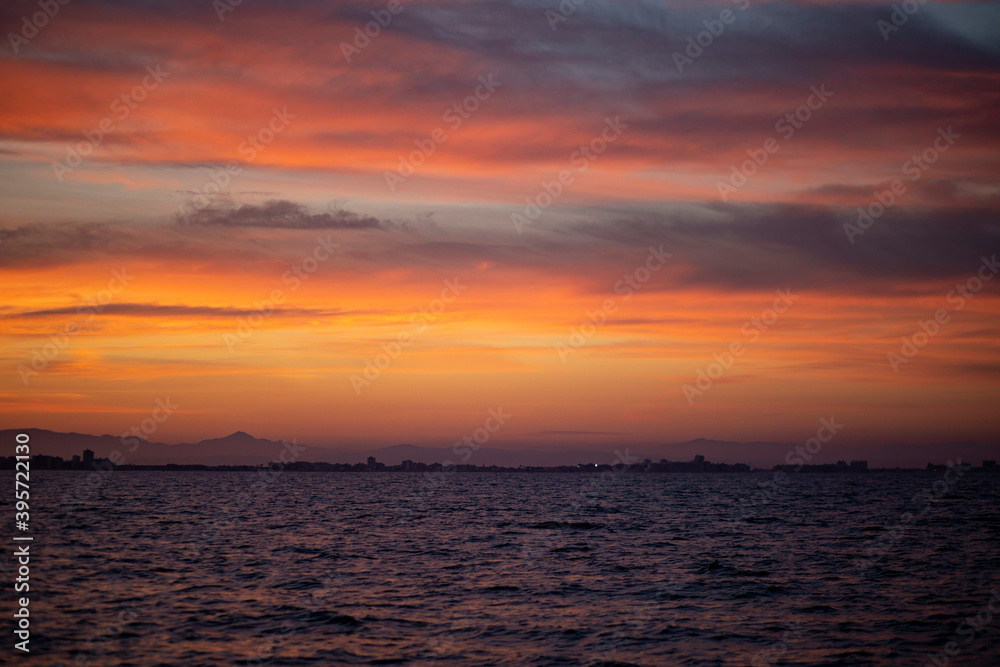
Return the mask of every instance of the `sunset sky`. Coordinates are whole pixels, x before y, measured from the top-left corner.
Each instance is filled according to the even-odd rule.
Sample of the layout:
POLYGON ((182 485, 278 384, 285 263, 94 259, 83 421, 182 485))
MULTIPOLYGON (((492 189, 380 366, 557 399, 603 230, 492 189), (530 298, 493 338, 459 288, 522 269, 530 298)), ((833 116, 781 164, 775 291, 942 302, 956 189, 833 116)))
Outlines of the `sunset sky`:
POLYGON ((996 442, 1000 436, 1000 179, 1000 2, 926 2, 897 27, 890 3, 854 1, 587 0, 565 15, 556 0, 353 2, 97 2, 52 0, 51 18, 34 2, 9 2, 0 11, 0 270, 3 274, 0 426, 117 434, 148 417, 162 398, 180 405, 150 439, 182 443, 234 432, 343 446, 446 445, 482 426, 491 407, 512 414, 489 446, 601 448, 695 439, 801 441, 815 434, 819 418, 834 416, 846 426, 838 438, 854 443, 996 442))

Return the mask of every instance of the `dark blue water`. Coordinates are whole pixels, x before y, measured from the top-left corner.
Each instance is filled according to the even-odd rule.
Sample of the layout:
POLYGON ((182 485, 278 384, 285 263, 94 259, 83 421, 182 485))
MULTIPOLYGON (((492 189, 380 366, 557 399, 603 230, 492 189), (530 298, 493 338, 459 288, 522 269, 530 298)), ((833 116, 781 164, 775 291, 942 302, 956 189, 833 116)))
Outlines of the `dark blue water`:
MULTIPOLYGON (((131 472, 108 473, 35 472, 32 476, 32 664, 103 665, 430 665, 604 665, 929 664, 932 656, 950 649, 949 665, 1000 665, 1000 476, 968 474, 945 485, 940 474, 798 474, 765 493, 759 488, 771 475, 645 474, 538 474, 278 473, 274 474, 131 472)), ((4 509, 4 581, 10 580, 11 504, 4 509)))

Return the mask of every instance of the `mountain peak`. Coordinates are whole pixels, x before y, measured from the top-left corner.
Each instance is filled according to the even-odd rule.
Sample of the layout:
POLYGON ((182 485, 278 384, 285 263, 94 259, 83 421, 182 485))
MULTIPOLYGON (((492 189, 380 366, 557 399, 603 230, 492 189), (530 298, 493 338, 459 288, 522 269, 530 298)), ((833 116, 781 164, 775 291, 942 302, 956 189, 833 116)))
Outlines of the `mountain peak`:
POLYGON ((205 443, 236 441, 246 441, 250 440, 257 441, 257 438, 241 430, 238 430, 230 434, 222 437, 220 437, 201 441, 205 443))

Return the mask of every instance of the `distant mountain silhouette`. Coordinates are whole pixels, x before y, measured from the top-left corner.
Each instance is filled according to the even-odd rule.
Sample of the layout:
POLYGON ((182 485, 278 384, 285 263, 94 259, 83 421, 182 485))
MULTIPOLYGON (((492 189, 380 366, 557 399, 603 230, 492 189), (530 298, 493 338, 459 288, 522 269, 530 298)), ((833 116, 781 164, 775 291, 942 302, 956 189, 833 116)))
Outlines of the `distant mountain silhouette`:
MULTIPOLYGON (((256 438, 242 431, 238 431, 222 438, 203 440, 197 443, 171 445, 147 441, 139 438, 106 435, 98 436, 74 433, 61 433, 40 429, 7 429, 0 432, 0 438, 13 443, 16 433, 29 433, 32 454, 44 454, 69 459, 87 449, 94 451, 97 458, 107 458, 115 451, 119 451, 124 463, 146 464, 188 463, 211 465, 256 465, 278 460, 286 447, 282 442, 256 438)), ((296 460, 330 460, 334 453, 307 447, 296 454, 296 460)))
MULTIPOLYGON (((440 448, 403 444, 369 450, 350 450, 296 443, 301 449, 294 453, 296 461, 342 463, 361 463, 371 456, 388 465, 398 465, 407 459, 421 463, 446 463, 514 467, 519 465, 538 466, 576 465, 580 463, 617 464, 616 452, 628 453, 632 461, 652 460, 689 461, 699 454, 714 462, 747 463, 763 469, 784 462, 787 455, 804 443, 738 442, 699 438, 687 442, 637 448, 613 445, 603 449, 577 450, 555 448, 511 450, 486 446, 474 451, 464 446, 440 448)), ((129 437, 54 432, 42 429, 0 429, 0 441, 12 444, 17 433, 28 433, 31 438, 31 452, 69 459, 87 449, 94 450, 96 458, 107 458, 117 449, 125 463, 142 464, 186 463, 212 465, 257 465, 279 460, 283 451, 289 450, 283 442, 257 438, 241 430, 220 438, 205 439, 197 443, 170 445, 129 437)), ((982 459, 1000 459, 1000 445, 971 442, 880 446, 837 443, 836 438, 821 449, 810 463, 831 463, 837 460, 864 459, 872 466, 924 467, 928 462, 941 463, 961 457, 965 463, 979 463, 982 459)), ((14 452, 11 445, 2 456, 9 456, 14 452)))
MULTIPOLYGON (((215 465, 237 464, 256 465, 278 460, 286 445, 281 442, 257 438, 240 430, 224 437, 204 440, 197 443, 172 445, 107 435, 97 436, 73 433, 59 433, 41 429, 7 429, 0 432, 0 438, 11 443, 17 433, 28 433, 31 437, 32 453, 58 456, 68 460, 86 449, 94 450, 96 458, 108 458, 116 449, 124 459, 124 463, 147 464, 185 463, 215 465)), ((359 463, 371 456, 388 465, 398 465, 407 459, 421 463, 450 462, 460 464, 510 466, 526 465, 539 466, 574 465, 580 463, 617 464, 615 450, 570 450, 553 448, 544 450, 512 450, 484 447, 476 451, 463 446, 456 450, 450 447, 439 448, 402 444, 370 450, 346 450, 308 446, 297 454, 297 460, 345 463, 359 463)), ((642 459, 642 455, 629 451, 629 455, 642 459)), ((618 448, 623 454, 627 448, 618 448)))
MULTIPOLYGON (((20 433, 27 433, 30 437, 30 450, 32 454, 42 454, 61 457, 68 460, 74 455, 80 455, 84 449, 89 449, 95 452, 96 456, 101 457, 115 449, 122 449, 120 437, 109 435, 102 435, 98 436, 73 432, 69 433, 60 433, 42 429, 29 428, 27 429, 8 429, 0 431, 0 439, 4 442, 14 442, 15 436, 20 433)), ((12 454, 13 448, 8 452, 4 452, 4 456, 12 454)))

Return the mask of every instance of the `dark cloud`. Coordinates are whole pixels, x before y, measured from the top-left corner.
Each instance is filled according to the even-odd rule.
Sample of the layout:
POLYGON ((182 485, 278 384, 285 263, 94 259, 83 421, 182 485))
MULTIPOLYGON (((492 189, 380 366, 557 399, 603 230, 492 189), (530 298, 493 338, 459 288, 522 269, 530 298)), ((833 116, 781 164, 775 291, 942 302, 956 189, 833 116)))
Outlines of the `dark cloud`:
MULTIPOLYGON (((996 11, 977 20, 967 7, 994 3, 956 2, 926 4, 886 43, 876 25, 892 13, 891 3, 758 2, 743 12, 731 1, 632 0, 584 2, 553 31, 545 11, 559 11, 559 0, 486 0, 476 3, 431 0, 407 4, 384 33, 422 43, 452 65, 432 69, 387 38, 350 64, 355 76, 332 74, 295 87, 310 98, 347 106, 377 103, 408 108, 412 119, 427 108, 445 108, 471 94, 478 74, 494 73, 504 86, 477 118, 547 123, 554 132, 527 132, 516 141, 467 144, 477 159, 547 163, 567 157, 578 134, 595 132, 604 116, 618 114, 631 125, 629 141, 615 148, 614 159, 634 158, 653 163, 699 161, 734 148, 738 153, 772 134, 776 116, 795 109, 814 84, 828 83, 837 96, 796 140, 796 149, 896 149, 950 123, 960 126, 966 141, 996 146, 995 119, 1000 112, 994 74, 1000 66, 1000 48, 975 37, 996 11), (725 8, 737 18, 682 74, 672 57, 725 8), (394 75, 367 76, 369 69, 394 75)), ((333 44, 351 37, 351 27, 373 20, 369 12, 386 7, 380 1, 327 3, 297 0, 240 5, 236 11, 261 49, 287 59, 288 66, 315 67, 317 45, 299 30, 279 30, 252 20, 280 7, 281 15, 330 29, 336 64, 342 62, 333 44)), ((192 0, 175 4, 79 1, 85 5, 128 16, 171 17, 170 25, 219 23, 219 39, 227 37, 211 6, 192 0)), ((353 153, 387 145, 410 146, 414 130, 403 123, 372 130, 314 130, 309 139, 320 146, 353 153)), ((40 120, 0 130, 21 141, 78 141, 76 127, 50 127, 40 120)), ((82 68, 121 67, 122 49, 115 45, 81 43, 72 59, 82 68), (78 60, 81 52, 106 51, 103 63, 78 60)), ((203 44, 175 40, 147 57, 185 63, 202 59, 203 44)), ((233 62, 212 60, 197 75, 229 80, 237 70, 233 62)), ((37 11, 37 3, 21 0, 6 7, 13 27, 23 14, 37 11)), ((138 150, 151 138, 121 131, 104 139, 109 144, 135 142, 138 150)), ((256 67, 242 67, 240 78, 262 76, 256 67)), ((330 228, 361 224, 352 219, 330 221, 330 228)), ((206 211, 204 224, 225 224, 206 211)), ((720 173, 729 167, 729 158, 720 157, 720 173)))
MULTIPOLYGON (((742 12, 730 1, 714 3, 621 1, 584 3, 553 31, 544 13, 560 8, 557 1, 486 0, 480 3, 429 2, 408 6, 392 26, 392 32, 463 54, 464 66, 427 75, 421 62, 401 62, 396 50, 370 50, 358 68, 414 70, 357 92, 366 96, 376 94, 420 108, 423 103, 458 100, 468 95, 477 73, 494 73, 505 87, 482 115, 557 123, 562 132, 529 134, 514 142, 476 147, 477 155, 495 161, 548 162, 565 158, 573 148, 572 139, 580 133, 592 133, 605 115, 619 114, 631 125, 630 135, 651 140, 630 140, 615 149, 614 157, 677 162, 700 161, 727 150, 747 148, 774 133, 775 120, 803 103, 812 85, 828 84, 836 96, 795 140, 797 149, 849 150, 901 149, 900 162, 911 143, 925 141, 941 125, 955 124, 968 140, 996 145, 995 119, 1000 110, 993 73, 1000 67, 1000 50, 972 38, 970 19, 955 8, 962 2, 919 12, 886 43, 876 25, 892 13, 891 6, 857 3, 761 2, 742 12), (706 30, 702 22, 716 19, 723 8, 735 11, 736 21, 680 73, 672 54, 686 50, 688 38, 706 30), (956 17, 948 23, 936 18, 939 14, 956 17), (954 104, 940 104, 940 99, 956 99, 954 104)), ((345 145, 371 145, 384 137, 350 137, 345 145)), ((720 172, 729 168, 728 158, 720 158, 720 172)))
POLYGON ((344 210, 311 214, 305 206, 285 200, 272 200, 259 205, 244 205, 236 207, 222 206, 212 206, 192 212, 184 216, 178 215, 178 223, 195 226, 245 227, 289 229, 368 229, 380 227, 382 223, 376 218, 344 210))
POLYGON ((133 226, 102 223, 81 223, 47 224, 32 223, 5 230, 6 237, 0 252, 0 266, 38 266, 70 264, 100 256, 117 255, 135 251, 143 245, 144 230, 133 226))
POLYGON ((316 230, 323 230, 327 237, 338 234, 353 235, 357 230, 380 229, 379 225, 369 223, 374 219, 341 210, 315 216, 297 213, 305 210, 303 206, 293 205, 285 209, 293 212, 286 217, 263 218, 256 214, 261 223, 270 222, 268 229, 286 230, 263 241, 254 233, 253 214, 245 216, 241 225, 239 209, 265 209, 251 206, 231 209, 235 218, 226 224, 226 212, 215 210, 215 225, 201 217, 201 224, 139 224, 98 222, 32 223, 5 230, 6 236, 0 244, 0 267, 39 267, 106 262, 111 269, 134 265, 137 260, 198 260, 213 263, 220 263, 219 249, 272 263, 274 271, 285 271, 291 262, 299 261, 316 243, 316 230), (330 226, 328 221, 339 221, 341 226, 330 226))
POLYGON ((857 223, 858 211, 809 206, 740 204, 706 205, 700 215, 643 214, 577 225, 576 231, 603 242, 630 246, 663 245, 686 269, 681 284, 709 286, 734 290, 794 286, 807 288, 903 290, 916 289, 919 282, 968 276, 978 268, 982 257, 1000 252, 1000 224, 993 208, 890 209, 851 244, 845 226, 857 223))
MULTIPOLYGON (((960 15, 948 25, 925 12, 918 13, 886 43, 876 24, 892 14, 891 4, 775 2, 754 3, 744 12, 734 2, 646 2, 642 0, 584 3, 553 29, 545 11, 559 12, 559 1, 532 1, 488 0, 479 3, 429 2, 412 7, 394 28, 416 39, 442 44, 488 61, 533 66, 519 69, 520 78, 550 83, 554 78, 604 86, 614 80, 637 83, 637 79, 706 79, 714 82, 787 79, 811 80, 814 76, 852 70, 856 67, 889 66, 900 63, 943 71, 966 70, 992 71, 1000 61, 1000 51, 973 40, 956 28, 969 18, 960 15), (679 73, 672 54, 687 48, 687 39, 706 29, 704 21, 716 21, 723 10, 731 10, 735 18, 689 67, 679 73)), ((939 10, 955 14, 954 7, 939 10)))
MULTIPOLYGON (((728 203, 660 205, 652 209, 590 209, 578 212, 584 222, 561 222, 551 213, 518 235, 502 211, 492 227, 481 224, 440 226, 419 223, 378 227, 378 233, 358 235, 350 225, 369 219, 343 211, 309 215, 301 205, 285 202, 212 212, 216 221, 188 227, 177 225, 31 225, 11 230, 0 248, 0 266, 32 266, 103 262, 111 269, 142 266, 143 260, 197 261, 231 271, 272 270, 279 275, 307 254, 318 241, 308 232, 337 219, 340 233, 327 234, 340 243, 335 259, 324 268, 329 274, 374 275, 386 269, 432 274, 467 275, 485 265, 501 270, 529 270, 545 281, 568 282, 583 291, 602 292, 643 260, 651 245, 673 254, 669 267, 644 289, 649 291, 696 287, 741 291, 790 287, 901 294, 940 289, 941 280, 965 278, 978 268, 981 257, 1000 253, 1000 225, 993 205, 893 206, 851 243, 844 225, 857 225, 857 208, 808 205, 728 203), (263 241, 247 228, 259 225, 288 231, 263 241)), ((172 312, 168 306, 145 306, 153 312, 172 312)), ((124 314, 140 306, 121 305, 116 312, 124 314)))

